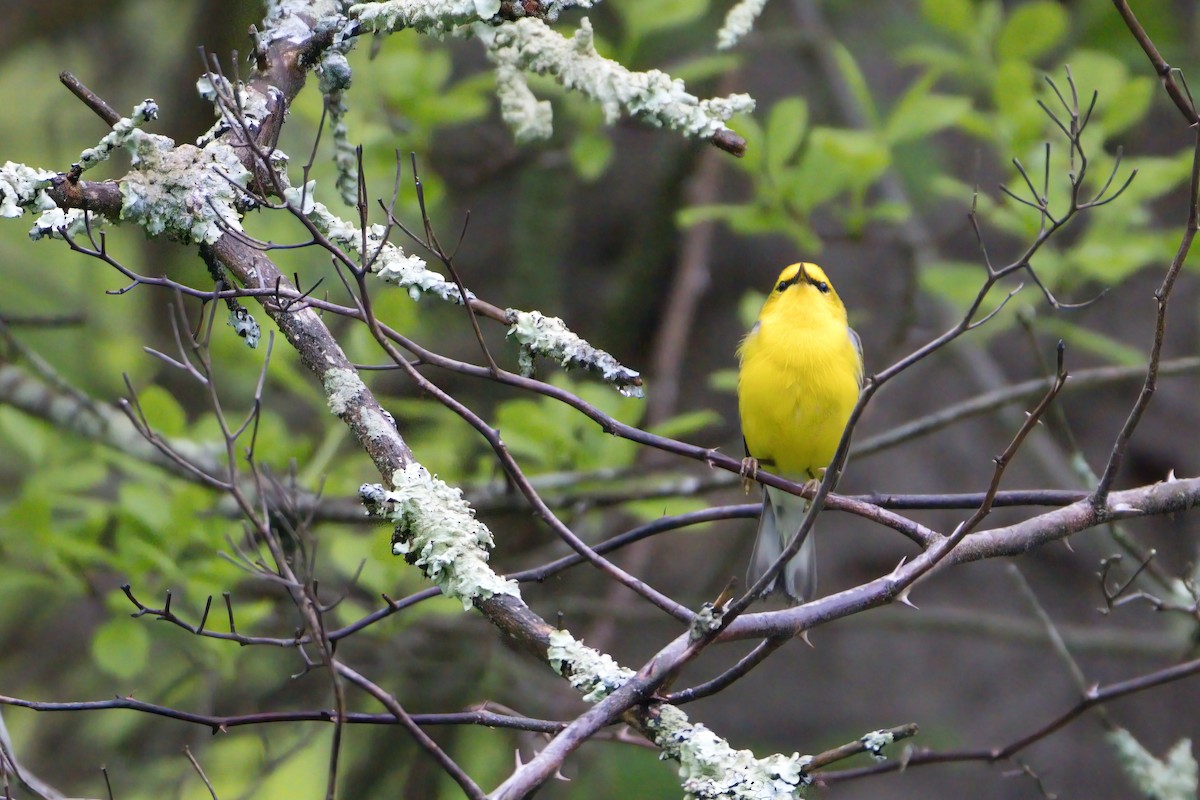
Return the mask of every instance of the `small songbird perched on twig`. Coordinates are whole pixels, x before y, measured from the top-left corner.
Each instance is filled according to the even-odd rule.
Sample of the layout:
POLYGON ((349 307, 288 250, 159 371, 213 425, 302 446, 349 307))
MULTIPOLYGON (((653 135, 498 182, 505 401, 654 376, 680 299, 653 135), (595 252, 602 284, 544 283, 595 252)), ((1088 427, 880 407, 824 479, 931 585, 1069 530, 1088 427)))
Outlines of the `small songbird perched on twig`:
MULTIPOLYGON (((861 390, 863 367, 860 338, 848 325, 846 309, 822 269, 813 263, 797 263, 783 269, 759 314, 758 319, 739 347, 740 368, 738 384, 739 412, 747 454, 744 472, 752 478, 759 466, 796 482, 819 480, 832 459, 861 390)), ((763 486, 763 504, 754 551, 747 576, 748 586, 756 582, 779 556, 801 525, 808 501, 778 489, 763 486)), ((817 586, 814 539, 810 534, 797 554, 783 568, 774 584, 767 591, 782 590, 793 604, 811 599, 817 586)))

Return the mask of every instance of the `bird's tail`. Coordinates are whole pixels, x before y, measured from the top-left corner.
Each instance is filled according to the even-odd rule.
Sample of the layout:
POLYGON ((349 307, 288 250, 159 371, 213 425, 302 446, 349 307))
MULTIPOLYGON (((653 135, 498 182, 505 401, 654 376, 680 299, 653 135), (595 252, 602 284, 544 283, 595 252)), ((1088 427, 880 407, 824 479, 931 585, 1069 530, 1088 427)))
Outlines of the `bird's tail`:
MULTIPOLYGON (((782 554, 783 549, 799 529, 808 505, 804 498, 770 487, 763 486, 763 505, 756 540, 747 576, 747 586, 753 585, 782 554)), ((815 540, 811 529, 800 549, 783 568, 773 585, 766 589, 764 595, 776 590, 782 590, 793 604, 805 602, 814 596, 817 583, 815 540)))

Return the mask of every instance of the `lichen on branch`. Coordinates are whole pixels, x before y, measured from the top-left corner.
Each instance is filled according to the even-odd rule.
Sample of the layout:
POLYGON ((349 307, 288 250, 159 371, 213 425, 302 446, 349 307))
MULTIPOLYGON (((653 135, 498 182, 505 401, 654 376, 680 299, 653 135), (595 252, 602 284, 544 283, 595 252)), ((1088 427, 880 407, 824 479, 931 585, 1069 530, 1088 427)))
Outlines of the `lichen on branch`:
POLYGON ((394 32, 411 28, 425 33, 442 34, 458 26, 481 20, 489 20, 499 12, 501 4, 500 0, 390 0, 386 2, 362 3, 352 5, 349 12, 351 17, 356 19, 364 29, 376 32, 394 32))
MULTIPOLYGON (((797 797, 800 789, 812 781, 804 771, 811 758, 794 753, 790 757, 776 754, 758 760, 750 750, 736 750, 705 726, 691 723, 684 712, 671 705, 661 704, 652 708, 646 718, 646 732, 661 749, 664 756, 679 762, 681 785, 689 800, 783 800, 797 797)), ((633 671, 621 666, 609 656, 576 640, 567 631, 557 630, 550 635, 547 657, 552 667, 567 679, 587 702, 596 703, 614 692, 635 676, 633 671)))
POLYGON ((520 597, 516 583, 497 574, 487 563, 494 538, 487 527, 475 518, 473 509, 463 498, 460 490, 445 483, 415 462, 395 471, 392 478, 393 488, 388 490, 377 484, 364 484, 359 492, 368 509, 394 523, 393 552, 417 567, 447 595, 461 601, 465 611, 478 599, 486 599, 499 594, 520 597))
POLYGON ((622 365, 610 354, 592 345, 568 329, 561 318, 546 316, 537 311, 523 311, 509 308, 505 313, 510 325, 507 335, 517 340, 521 347, 519 361, 523 374, 533 374, 535 355, 554 359, 564 368, 583 367, 601 375, 604 381, 613 385, 624 395, 631 397, 641 397, 640 374, 622 365))
POLYGON ((717 47, 722 50, 729 49, 733 47, 745 36, 752 31, 755 23, 766 5, 766 0, 741 0, 728 11, 723 24, 717 35, 717 47))
POLYGON ((567 89, 577 91, 600 105, 609 124, 615 123, 623 114, 655 126, 669 128, 692 138, 709 139, 727 128, 725 124, 735 113, 748 113, 754 109, 754 100, 744 93, 703 100, 687 92, 684 82, 658 70, 636 72, 596 52, 591 22, 585 16, 571 38, 565 37, 539 19, 527 17, 498 26, 473 25, 474 34, 484 42, 490 59, 498 66, 498 81, 512 74, 502 67, 550 76, 567 89))

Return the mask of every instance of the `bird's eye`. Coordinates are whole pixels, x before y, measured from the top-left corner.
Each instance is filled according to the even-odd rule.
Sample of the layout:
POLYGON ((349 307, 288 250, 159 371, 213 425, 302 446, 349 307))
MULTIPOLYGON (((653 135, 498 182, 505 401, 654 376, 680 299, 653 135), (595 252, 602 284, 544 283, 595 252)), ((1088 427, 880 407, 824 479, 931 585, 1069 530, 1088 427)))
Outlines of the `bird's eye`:
POLYGON ((789 287, 790 283, 786 281, 780 281, 776 287, 776 291, 781 292, 785 291, 789 287))
POLYGON ((816 281, 813 285, 822 293, 829 293, 830 288, 827 282, 821 281, 816 281))

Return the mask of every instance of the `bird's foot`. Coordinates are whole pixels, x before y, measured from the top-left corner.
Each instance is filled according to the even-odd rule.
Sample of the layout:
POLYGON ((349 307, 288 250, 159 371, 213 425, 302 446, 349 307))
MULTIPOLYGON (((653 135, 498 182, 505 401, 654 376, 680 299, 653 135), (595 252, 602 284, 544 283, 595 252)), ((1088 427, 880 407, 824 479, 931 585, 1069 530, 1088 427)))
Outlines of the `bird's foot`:
POLYGON ((828 468, 823 467, 817 469, 814 475, 807 480, 803 485, 804 493, 807 496, 815 496, 824 478, 828 468))
POLYGON ((751 456, 746 456, 741 463, 741 468, 739 472, 743 480, 743 488, 745 493, 749 493, 756 478, 759 466, 757 459, 751 456))

